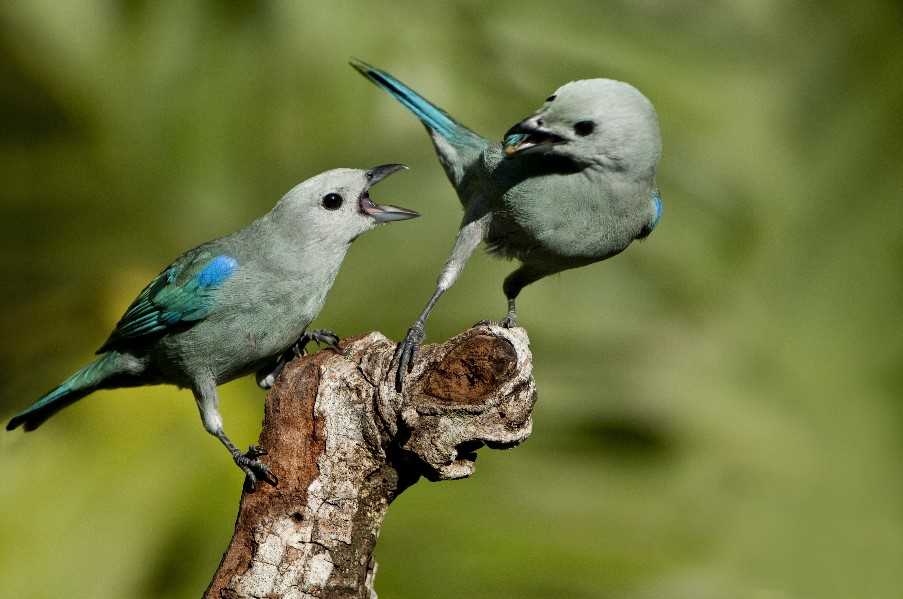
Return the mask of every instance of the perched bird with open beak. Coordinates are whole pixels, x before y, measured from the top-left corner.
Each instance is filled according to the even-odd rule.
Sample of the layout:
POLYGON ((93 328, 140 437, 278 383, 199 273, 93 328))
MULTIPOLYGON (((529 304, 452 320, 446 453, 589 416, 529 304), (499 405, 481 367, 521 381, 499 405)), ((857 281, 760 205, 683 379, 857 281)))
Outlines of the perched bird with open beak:
POLYGON ((508 310, 501 323, 507 327, 516 325, 516 298, 524 287, 548 275, 607 259, 626 249, 632 241, 647 237, 659 222, 663 205, 654 179, 662 150, 657 114, 649 100, 632 85, 609 79, 592 79, 569 82, 554 91, 534 114, 510 128, 499 143, 491 141, 467 128, 387 72, 354 59, 352 66, 414 113, 427 128, 440 161, 463 206, 464 214, 452 251, 439 276, 435 290, 397 350, 396 388, 400 390, 418 347, 425 337, 425 322, 440 296, 453 285, 470 256, 482 240, 493 255, 520 260, 521 265, 503 281, 508 310))
POLYGON ((318 315, 353 239, 381 224, 414 218, 418 213, 393 206, 375 204, 370 197, 370 187, 389 175, 407 167, 389 163, 369 170, 339 169, 327 171, 302 182, 288 192, 271 211, 239 231, 191 249, 168 266, 141 291, 98 352, 98 357, 9 421, 6 428, 33 430, 56 412, 97 390, 168 383, 192 389, 205 429, 220 440, 243 471, 252 490, 258 479, 276 485, 276 478, 259 458, 265 454, 255 446, 243 454, 226 436, 218 406, 217 385, 254 372, 260 385, 268 387, 292 352, 301 353, 310 340, 334 345, 339 340, 331 331, 307 331, 308 324, 318 315))

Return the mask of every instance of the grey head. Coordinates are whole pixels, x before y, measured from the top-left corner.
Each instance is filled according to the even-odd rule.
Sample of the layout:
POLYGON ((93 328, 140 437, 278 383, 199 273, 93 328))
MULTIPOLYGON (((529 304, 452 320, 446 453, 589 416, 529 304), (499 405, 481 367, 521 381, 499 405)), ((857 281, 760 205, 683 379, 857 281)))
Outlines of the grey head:
POLYGON ((310 242, 347 244, 362 234, 381 224, 414 218, 420 215, 416 212, 399 207, 374 203, 370 196, 370 189, 384 178, 407 167, 401 164, 385 164, 367 170, 342 168, 325 171, 297 185, 284 195, 267 217, 291 236, 310 242))
POLYGON ((523 154, 543 154, 567 159, 582 167, 595 165, 605 170, 625 172, 639 177, 654 176, 655 167, 661 155, 661 143, 657 115, 651 102, 636 88, 626 83, 609 79, 591 79, 570 82, 562 86, 549 96, 539 110, 510 129, 505 135, 503 145, 507 159, 514 159, 523 154))

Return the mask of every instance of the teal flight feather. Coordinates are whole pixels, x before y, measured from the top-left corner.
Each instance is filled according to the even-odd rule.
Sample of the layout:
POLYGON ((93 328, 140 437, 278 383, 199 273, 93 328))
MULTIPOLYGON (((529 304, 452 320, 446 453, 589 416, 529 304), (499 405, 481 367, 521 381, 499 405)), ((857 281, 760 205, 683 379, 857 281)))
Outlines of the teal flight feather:
POLYGON ((155 277, 129 307, 110 336, 97 353, 102 353, 120 345, 126 340, 162 333, 181 323, 197 321, 206 317, 215 306, 215 292, 238 268, 238 261, 227 255, 218 255, 204 264, 196 274, 190 273, 200 260, 184 257, 155 277), (189 278, 179 284, 178 279, 185 279, 185 271, 189 271, 189 278))

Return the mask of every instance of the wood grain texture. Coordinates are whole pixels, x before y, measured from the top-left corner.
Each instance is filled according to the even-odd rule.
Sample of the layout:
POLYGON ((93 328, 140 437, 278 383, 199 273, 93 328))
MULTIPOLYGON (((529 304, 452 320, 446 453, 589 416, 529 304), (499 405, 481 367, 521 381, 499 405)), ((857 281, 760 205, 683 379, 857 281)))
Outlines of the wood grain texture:
POLYGON ((376 565, 371 556, 389 505, 403 490, 423 477, 432 480, 464 478, 474 472, 476 452, 479 447, 509 448, 528 438, 532 428, 532 410, 536 397, 528 339, 524 330, 481 324, 441 344, 422 346, 402 393, 394 390, 392 360, 396 344, 377 332, 341 341, 341 353, 325 350, 289 363, 268 395, 260 444, 268 453, 264 459, 280 480, 277 488, 261 486, 253 493, 243 492, 233 537, 204 597, 215 599, 244 599, 373 598, 376 565))

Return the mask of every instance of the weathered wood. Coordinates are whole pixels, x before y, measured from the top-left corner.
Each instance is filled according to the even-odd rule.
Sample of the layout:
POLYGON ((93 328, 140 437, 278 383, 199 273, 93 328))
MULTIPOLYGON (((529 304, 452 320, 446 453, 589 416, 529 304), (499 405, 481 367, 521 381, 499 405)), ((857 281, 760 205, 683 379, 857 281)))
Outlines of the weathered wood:
POLYGON ((526 331, 481 324, 441 344, 422 346, 401 395, 395 391, 391 364, 396 344, 377 332, 340 342, 341 355, 328 349, 289 363, 268 395, 260 444, 268 453, 264 459, 280 480, 276 489, 261 484, 254 493, 243 492, 233 538, 204 597, 217 599, 272 598, 375 598, 373 549, 390 502, 422 476, 430 480, 464 478, 474 471, 475 452, 479 447, 509 448, 529 437, 536 394, 526 331))

